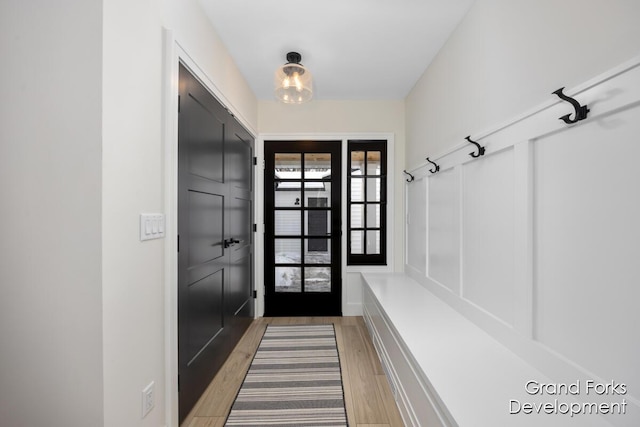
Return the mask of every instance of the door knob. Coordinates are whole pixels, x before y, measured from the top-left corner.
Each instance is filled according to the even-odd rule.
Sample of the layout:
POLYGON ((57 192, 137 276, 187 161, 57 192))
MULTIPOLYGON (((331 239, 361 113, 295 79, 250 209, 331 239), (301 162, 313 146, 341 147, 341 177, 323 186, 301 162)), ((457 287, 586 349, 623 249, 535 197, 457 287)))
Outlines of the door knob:
POLYGON ((240 240, 234 239, 235 238, 224 239, 224 248, 227 248, 235 244, 241 243, 240 242, 240 240))

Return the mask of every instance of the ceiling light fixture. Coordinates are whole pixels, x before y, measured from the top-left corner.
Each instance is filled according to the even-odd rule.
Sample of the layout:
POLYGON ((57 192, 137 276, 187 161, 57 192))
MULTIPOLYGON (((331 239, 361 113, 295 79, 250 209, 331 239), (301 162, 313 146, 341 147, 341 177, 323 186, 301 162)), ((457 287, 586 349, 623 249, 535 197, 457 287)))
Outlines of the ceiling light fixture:
POLYGON ((296 52, 290 52, 286 54, 287 63, 277 69, 275 73, 275 87, 274 92, 277 99, 286 104, 301 104, 311 100, 313 93, 311 72, 300 63, 301 59, 301 55, 296 52))

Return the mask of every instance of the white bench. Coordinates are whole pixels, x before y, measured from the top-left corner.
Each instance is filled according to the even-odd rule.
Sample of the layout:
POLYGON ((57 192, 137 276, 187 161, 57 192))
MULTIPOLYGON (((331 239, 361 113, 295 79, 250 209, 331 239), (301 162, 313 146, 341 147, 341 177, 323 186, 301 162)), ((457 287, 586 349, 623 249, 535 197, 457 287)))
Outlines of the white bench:
POLYGON ((402 416, 406 425, 427 427, 450 426, 470 427, 561 426, 610 426, 603 417, 594 415, 545 414, 543 410, 528 414, 522 413, 522 403, 534 403, 577 402, 573 395, 529 395, 525 389, 526 383, 532 380, 548 384, 551 380, 408 276, 401 273, 363 274, 363 314, 374 344, 388 377, 402 416), (521 411, 517 414, 509 414, 519 407, 521 411))

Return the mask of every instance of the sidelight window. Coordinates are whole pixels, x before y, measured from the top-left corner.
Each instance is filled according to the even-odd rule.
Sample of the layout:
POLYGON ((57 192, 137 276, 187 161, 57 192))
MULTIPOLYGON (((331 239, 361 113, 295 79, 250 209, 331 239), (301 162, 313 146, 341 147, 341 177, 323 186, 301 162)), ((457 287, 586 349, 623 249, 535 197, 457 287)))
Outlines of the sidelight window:
POLYGON ((347 241, 348 248, 347 265, 386 265, 386 216, 387 158, 386 153, 387 141, 373 141, 351 140, 348 143, 348 172, 347 241))

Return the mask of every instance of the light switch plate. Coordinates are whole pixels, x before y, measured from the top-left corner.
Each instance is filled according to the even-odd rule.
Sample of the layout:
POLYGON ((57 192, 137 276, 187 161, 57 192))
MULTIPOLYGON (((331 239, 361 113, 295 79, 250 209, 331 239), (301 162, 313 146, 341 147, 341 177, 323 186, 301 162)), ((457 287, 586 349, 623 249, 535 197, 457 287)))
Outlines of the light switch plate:
POLYGON ((154 239, 165 238, 165 215, 160 213, 140 213, 140 240, 143 241, 154 239))

